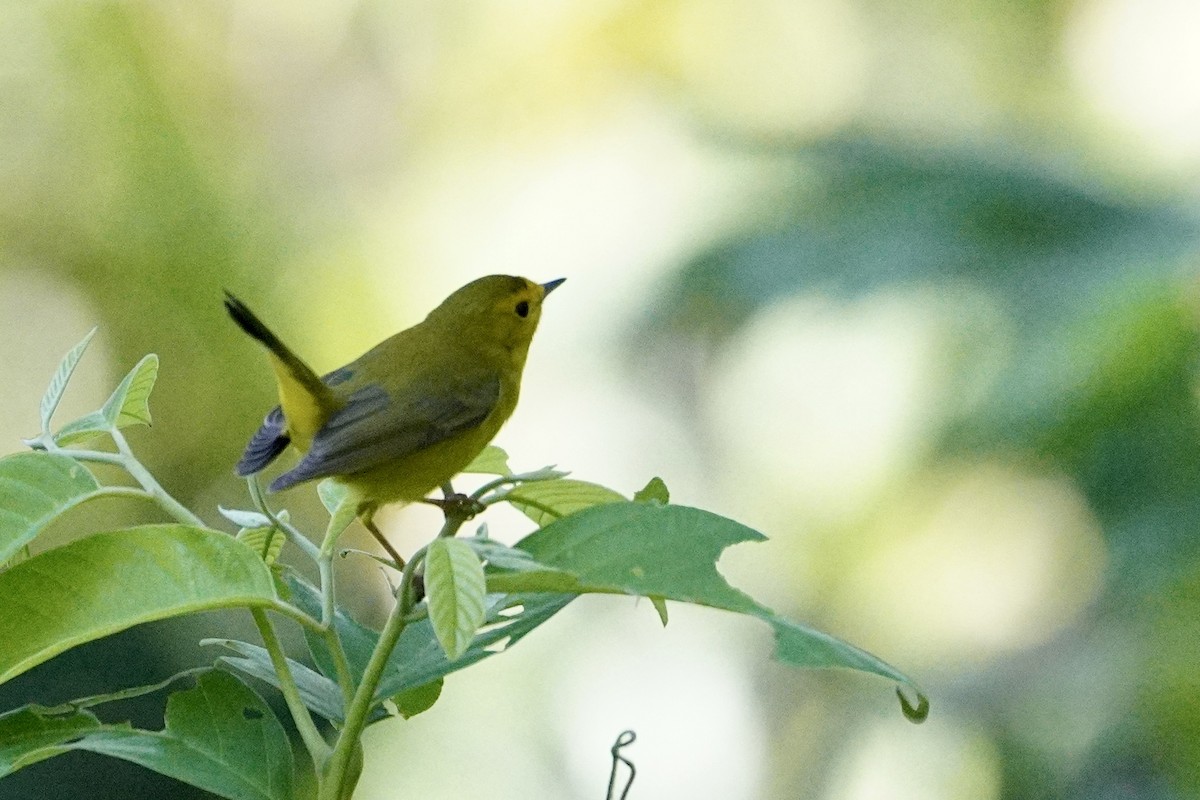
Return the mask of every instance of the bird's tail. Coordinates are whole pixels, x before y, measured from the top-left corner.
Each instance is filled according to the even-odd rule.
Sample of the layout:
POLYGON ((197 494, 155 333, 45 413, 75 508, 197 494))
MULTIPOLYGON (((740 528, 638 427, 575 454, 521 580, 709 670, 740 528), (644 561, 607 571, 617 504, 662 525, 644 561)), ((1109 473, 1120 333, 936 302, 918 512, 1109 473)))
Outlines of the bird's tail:
POLYGON ((305 362, 285 345, 249 308, 230 292, 226 291, 224 304, 227 311, 240 328, 267 348, 277 379, 280 403, 292 439, 303 446, 324 424, 339 405, 331 390, 305 362))

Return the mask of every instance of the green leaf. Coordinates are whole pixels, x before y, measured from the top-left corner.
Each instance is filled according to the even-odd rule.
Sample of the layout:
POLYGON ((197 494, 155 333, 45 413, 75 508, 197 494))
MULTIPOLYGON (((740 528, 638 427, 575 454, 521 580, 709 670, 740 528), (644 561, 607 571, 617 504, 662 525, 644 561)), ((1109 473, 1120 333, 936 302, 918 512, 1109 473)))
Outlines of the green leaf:
POLYGON ((485 627, 476 635, 463 655, 456 660, 448 660, 428 618, 409 624, 405 629, 386 667, 376 694, 376 699, 384 699, 418 687, 512 648, 531 631, 543 624, 575 598, 573 594, 532 593, 528 594, 492 595, 487 596, 485 627))
POLYGON ((61 360, 53 376, 40 404, 40 419, 43 432, 48 432, 52 417, 58 406, 62 396, 75 368, 98 329, 94 327, 61 360))
POLYGON ((626 497, 601 485, 573 479, 553 480, 524 483, 512 489, 505 499, 540 526, 595 505, 627 501, 626 497))
MULTIPOLYGON (((288 663, 301 698, 307 708, 328 720, 340 722, 344 719, 343 697, 336 683, 304 665, 289 658, 288 663)), ((279 677, 275 670, 268 651, 261 646, 230 639, 205 639, 200 642, 201 646, 220 646, 234 652, 236 656, 218 656, 218 662, 246 675, 265 682, 279 690, 280 686, 279 677)))
POLYGON ((759 606, 748 596, 730 586, 714 566, 723 551, 733 543, 765 541, 764 535, 732 520, 702 510, 681 506, 664 506, 626 501, 587 509, 537 531, 517 543, 515 548, 527 551, 538 563, 575 574, 586 590, 662 597, 741 612, 754 612, 759 606))
POLYGON ((194 689, 172 694, 167 703, 165 730, 156 732, 111 726, 87 733, 70 747, 123 759, 232 800, 294 800, 292 786, 294 768, 291 747, 283 727, 267 703, 232 675, 215 670, 202 676, 194 689))
POLYGON ((137 686, 75 699, 46 710, 53 713, 66 713, 74 710, 92 708, 99 705, 131 699, 154 693, 162 690, 173 684, 186 678, 193 678, 202 673, 209 671, 210 667, 199 667, 184 670, 156 683, 137 686))
POLYGON ((271 526, 271 521, 267 516, 257 511, 253 511, 234 509, 228 509, 218 505, 218 512, 228 520, 241 528, 245 529, 271 526))
POLYGON ((159 366, 158 355, 148 354, 127 374, 101 409, 101 413, 113 428, 122 428, 137 424, 151 425, 151 418, 148 405, 148 399, 153 389, 157 377, 159 366))
POLYGON ((84 441, 102 433, 136 424, 151 425, 148 401, 157 377, 159 362, 157 355, 149 354, 142 358, 122 380, 100 410, 68 423, 54 435, 54 442, 60 446, 66 446, 84 441))
POLYGON ((100 488, 92 474, 80 463, 66 456, 39 452, 16 454, 0 459, 0 565, 12 559, 56 517, 75 506, 97 496, 100 488))
MULTIPOLYGON (((902 707, 909 718, 918 721, 928 713, 928 702, 908 677, 871 654, 827 634, 782 618, 725 582, 714 565, 725 548, 740 542, 764 540, 762 535, 738 523, 699 509, 628 502, 596 506, 551 524, 509 549, 528 552, 528 557, 510 556, 513 572, 487 572, 489 587, 504 585, 512 593, 487 595, 485 625, 459 659, 448 660, 428 618, 407 625, 382 677, 377 698, 393 696, 485 659, 503 647, 510 647, 572 601, 577 593, 520 592, 521 585, 539 589, 548 582, 547 570, 557 570, 555 581, 567 572, 575 592, 624 593, 707 605, 753 616, 769 624, 776 635, 776 656, 783 662, 803 667, 846 667, 894 679, 918 692, 915 706, 901 695, 902 707)), ((339 613, 335 621, 352 663, 370 652, 378 636, 339 613)), ((297 592, 294 601, 310 613, 319 613, 319 602, 312 588, 297 592)), ((451 540, 466 547, 481 546, 477 540, 451 540)), ((503 548, 485 540, 483 550, 503 548)))
POLYGON ((98 435, 106 433, 111 429, 111 424, 101 411, 96 411, 64 425, 53 437, 55 443, 63 447, 84 442, 98 435))
POLYGON ((345 485, 332 479, 327 479, 319 482, 317 488, 319 498, 329 514, 333 515, 337 510, 349 497, 349 490, 345 485))
POLYGON ((29 559, 31 555, 29 546, 27 545, 18 550, 12 557, 5 561, 0 563, 0 573, 20 563, 29 559))
POLYGON ((326 536, 339 535, 354 521, 357 516, 358 504, 345 485, 331 479, 327 479, 318 484, 318 494, 327 511, 331 517, 327 527, 326 536))
POLYGON ((486 583, 482 564, 469 545, 455 539, 438 538, 429 545, 425 559, 425 577, 430 619, 437 637, 450 660, 458 658, 465 652, 485 618, 485 601, 486 583))
POLYGON ((509 585, 517 586, 519 591, 571 592, 580 589, 579 580, 569 573, 538 563, 527 552, 506 546, 484 537, 473 537, 459 540, 471 547, 482 560, 486 561, 485 573, 489 592, 500 593, 509 591, 509 585), (520 573, 519 578, 513 579, 511 573, 520 573))
POLYGON ((533 571, 543 568, 525 551, 510 547, 485 536, 478 536, 458 539, 473 549, 481 560, 487 562, 488 566, 505 570, 522 571, 533 571))
MULTIPOLYGON (((484 629, 477 634, 466 652, 456 661, 448 660, 428 618, 418 620, 406 626, 385 668, 375 699, 381 701, 417 688, 511 648, 531 631, 544 623, 573 600, 576 595, 564 594, 488 595, 484 629)), ((378 640, 378 634, 362 625, 339 608, 335 610, 334 622, 355 679, 359 680, 378 640)), ((289 569, 284 575, 293 603, 310 615, 319 616, 321 608, 317 590, 289 569)), ((325 675, 335 676, 332 658, 326 650, 323 640, 306 630, 305 634, 315 662, 325 675)))
POLYGON ((169 523, 96 534, 57 549, 44 552, 0 575, 0 663, 0 684, 70 648, 141 623, 216 608, 269 605, 276 600, 271 573, 258 554, 223 532, 169 523))
POLYGON ((493 593, 504 593, 510 572, 521 572, 520 582, 521 591, 575 591, 581 585, 577 578, 569 572, 565 572, 535 561, 531 555, 514 547, 508 547, 485 537, 478 536, 459 540, 469 546, 481 560, 486 561, 487 590, 493 593))
POLYGON ((0 716, 0 778, 40 760, 72 750, 84 750, 121 758, 233 800, 292 800, 293 763, 290 744, 281 724, 261 698, 229 674, 210 671, 199 678, 196 688, 172 695, 168 701, 165 731, 157 732, 134 729, 126 724, 104 725, 88 711, 28 706, 0 716))
MULTIPOLYGON (((918 694, 918 706, 910 716, 910 705, 904 704, 906 715, 915 720, 921 707, 927 713, 927 701, 910 678, 875 656, 830 635, 785 619, 728 584, 715 568, 722 551, 732 544, 765 540, 760 533, 727 518, 694 508, 643 503, 625 503, 597 506, 562 519, 531 534, 516 545, 540 563, 574 574, 586 592, 617 592, 663 598, 719 608, 756 617, 770 625, 776 634, 776 658, 799 667, 843 667, 880 675, 909 686, 918 694)), ((511 589, 519 585, 520 573, 514 573, 511 589)))
POLYGON ((649 598, 664 628, 667 626, 669 621, 669 615, 668 608, 666 604, 666 600, 663 596, 651 595, 649 598))
POLYGON ((285 534, 278 528, 271 526, 269 527, 243 528, 238 533, 235 538, 256 552, 268 566, 274 564, 279 555, 286 540, 285 534))
MULTIPOLYGON (((351 675, 356 683, 360 681, 373 652, 378 637, 377 633, 358 623, 342 609, 335 605, 333 624, 341 641, 351 675)), ((322 605, 319 590, 304 579, 292 568, 285 568, 283 578, 290 595, 290 601, 314 618, 322 618, 322 605)), ((305 627, 303 632, 314 662, 321 673, 332 680, 338 680, 335 662, 327 647, 324 638, 305 627)))
POLYGON ((475 473, 505 476, 512 474, 508 464, 508 454, 502 449, 493 445, 489 445, 466 467, 461 471, 465 473, 475 473))
POLYGON ((660 477, 653 477, 644 488, 635 493, 633 500, 639 502, 657 502, 664 505, 670 502, 669 492, 665 483, 660 477))
POLYGON ((0 715, 0 778, 5 777, 24 767, 67 751, 71 748, 65 745, 88 731, 98 729, 102 725, 93 714, 85 711, 76 711, 63 714, 38 706, 26 706, 0 715))
POLYGON ((407 690, 392 698, 400 715, 405 719, 409 719, 430 709, 440 697, 444 682, 441 677, 429 683, 407 690))

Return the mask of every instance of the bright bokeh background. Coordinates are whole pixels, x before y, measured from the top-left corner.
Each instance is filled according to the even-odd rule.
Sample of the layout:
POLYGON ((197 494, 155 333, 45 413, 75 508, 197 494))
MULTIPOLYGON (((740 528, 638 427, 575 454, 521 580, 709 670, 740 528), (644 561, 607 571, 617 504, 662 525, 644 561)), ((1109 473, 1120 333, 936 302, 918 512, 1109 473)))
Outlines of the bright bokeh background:
MULTIPOLYGON (((133 444, 169 488, 216 525, 215 507, 246 504, 230 468, 274 391, 260 353, 222 315, 221 287, 236 290, 321 372, 421 316, 460 283, 493 271, 569 280, 549 301, 527 370, 521 408, 499 439, 519 469, 554 463, 628 493, 660 474, 678 501, 732 516, 764 531, 771 541, 727 552, 721 567, 733 582, 779 610, 860 644, 915 676, 934 701, 925 726, 905 723, 885 682, 855 674, 798 672, 772 662, 766 628, 716 613, 677 607, 665 632, 647 603, 585 597, 511 652, 451 678, 431 713, 370 728, 360 798, 601 798, 613 739, 635 728, 633 798, 743 799, 1186 798, 1200 796, 1200 414, 1197 407, 1200 144, 1200 6, 1188 0, 820 0, 525 2, 2 2, 0 29, 0 453, 19 450, 55 361, 95 323, 101 328, 61 413, 90 411, 145 351, 163 357, 151 429, 132 432, 133 444)), ((214 656, 194 646, 202 635, 251 635, 236 615, 140 629, 50 663, 0 690, 4 709, 33 699, 51 702, 157 678, 214 656)), ((40 764, 0 783, 0 798, 202 796, 133 768, 76 754, 40 764)), ((147 518, 143 508, 113 502, 58 524, 52 541, 147 518)), ((360 617, 378 620, 386 588, 375 569, 343 564, 360 617)), ((437 521, 423 508, 382 518, 401 548, 414 548, 437 521)), ((284 498, 302 524, 321 526, 311 491, 284 498)), ((513 541, 527 529, 516 515, 495 515, 491 534, 513 541)), ((152 709, 128 712, 154 726, 152 709)))

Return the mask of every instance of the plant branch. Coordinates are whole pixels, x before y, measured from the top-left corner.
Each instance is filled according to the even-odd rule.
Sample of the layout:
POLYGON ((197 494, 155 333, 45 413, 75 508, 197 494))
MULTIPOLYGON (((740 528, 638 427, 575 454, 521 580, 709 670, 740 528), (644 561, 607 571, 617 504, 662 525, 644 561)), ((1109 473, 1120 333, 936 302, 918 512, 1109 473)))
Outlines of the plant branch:
MULTIPOLYGON (((360 740, 384 669, 404 629, 413 617, 413 610, 417 600, 412 588, 417 566, 423 563, 428 547, 423 547, 413 554, 403 569, 396 602, 390 613, 360 682, 348 707, 343 726, 329 761, 323 784, 321 800, 337 800, 348 796, 352 788, 349 784, 353 779, 349 771, 351 760, 360 740)), ((452 536, 469 518, 458 514, 448 513, 437 537, 452 536)))
POLYGON ((287 662, 283 648, 265 611, 260 608, 252 608, 251 612, 272 662, 273 667, 279 679, 279 686, 301 737, 318 773, 321 771, 330 754, 330 748, 318 731, 310 713, 304 704, 287 662))
POLYGON ((556 470, 551 465, 531 472, 504 476, 499 477, 486 483, 473 492, 470 497, 486 505, 490 505, 504 499, 506 492, 499 493, 494 497, 484 499, 486 495, 504 487, 514 487, 521 483, 555 480, 568 476, 567 472, 556 470))
POLYGON ((277 600, 267 606, 278 613, 293 620, 316 633, 323 635, 326 630, 319 620, 309 615, 299 608, 281 600, 277 600))
POLYGON ((349 771, 354 750, 358 745, 374 700, 374 695, 388 660, 407 624, 406 617, 411 608, 412 599, 411 586, 416 564, 423 561, 427 548, 421 548, 409 559, 403 571, 397 601, 391 611, 359 684, 347 709, 344 722, 323 778, 321 800, 333 800, 349 796, 352 787, 348 785, 353 779, 349 771))
POLYGON ((121 458, 120 464, 166 512, 182 523, 202 527, 206 527, 202 520, 179 502, 166 491, 134 455, 120 430, 114 426, 109 432, 119 451, 121 458))
POLYGON ((94 450, 78 450, 56 446, 52 440, 47 443, 43 443, 45 449, 49 452, 64 454, 79 461, 104 464, 125 467, 125 459, 121 454, 94 450))
POLYGON ((338 682, 343 694, 343 701, 347 706, 352 702, 354 694, 354 683, 341 639, 334 623, 335 611, 335 579, 333 560, 337 540, 343 530, 335 530, 331 520, 331 526, 327 529, 325 538, 318 552, 317 561, 320 579, 320 589, 322 605, 321 624, 323 628, 322 635, 333 658, 338 682))
POLYGON ((251 475, 246 478, 249 492, 258 510, 275 526, 284 532, 288 539, 314 561, 319 561, 320 551, 316 545, 294 526, 278 517, 268 505, 255 475, 251 475))

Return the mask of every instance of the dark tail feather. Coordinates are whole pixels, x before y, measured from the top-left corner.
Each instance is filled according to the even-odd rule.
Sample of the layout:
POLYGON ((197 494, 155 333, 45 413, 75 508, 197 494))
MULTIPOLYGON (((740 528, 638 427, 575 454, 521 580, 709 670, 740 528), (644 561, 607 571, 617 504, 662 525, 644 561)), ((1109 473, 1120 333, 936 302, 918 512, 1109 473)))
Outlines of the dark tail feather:
POLYGON ((243 331, 263 344, 274 353, 289 352, 287 348, 245 304, 229 291, 225 289, 225 296, 224 305, 230 316, 243 331))
POLYGON ((231 317, 243 331, 261 343, 285 366, 292 376, 297 381, 310 393, 321 401, 330 402, 329 389, 308 365, 291 351, 247 306, 229 291, 225 290, 224 306, 231 317))

